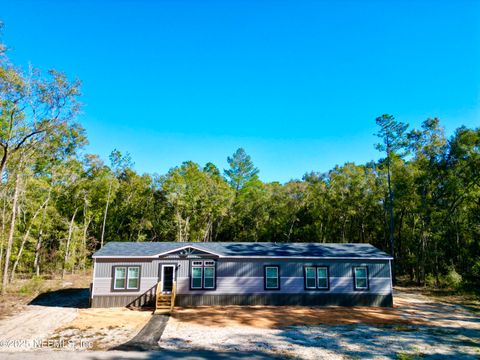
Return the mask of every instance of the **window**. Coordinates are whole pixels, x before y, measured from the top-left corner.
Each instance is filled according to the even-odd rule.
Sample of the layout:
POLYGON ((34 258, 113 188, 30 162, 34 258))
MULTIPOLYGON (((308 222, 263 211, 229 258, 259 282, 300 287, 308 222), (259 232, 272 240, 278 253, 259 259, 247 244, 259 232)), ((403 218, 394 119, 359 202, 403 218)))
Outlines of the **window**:
POLYGON ((202 280, 203 268, 198 266, 199 265, 194 265, 196 266, 192 266, 192 273, 191 271, 192 277, 192 281, 191 285, 192 289, 201 289, 202 287, 202 280))
POLYGON ((329 288, 329 284, 328 267, 323 266, 321 267, 317 267, 317 287, 320 289, 327 289, 329 288))
POLYGON ((369 286, 368 285, 368 268, 365 266, 362 266, 358 267, 353 267, 354 283, 354 289, 357 290, 368 290, 369 286))
POLYGON ((114 288, 117 289, 123 289, 125 288, 126 278, 126 268, 124 267, 119 267, 115 268, 115 275, 114 288))
POLYGON ((204 288, 208 289, 212 289, 214 288, 215 268, 213 267, 205 267, 204 270, 204 288))
POLYGON ((306 267, 305 270, 305 285, 307 289, 316 289, 316 268, 314 267, 306 267))
POLYGON ((210 260, 206 261, 191 261, 191 289, 215 289, 215 261, 210 260))
POLYGON ((139 284, 139 267, 129 267, 128 270, 128 281, 127 288, 130 289, 137 289, 139 284))
POLYGON ((279 266, 265 266, 265 289, 268 290, 276 290, 280 289, 279 276, 279 266))
POLYGON ((305 289, 316 290, 314 289, 325 290, 329 290, 329 270, 328 266, 306 266, 304 276, 305 274, 305 289))
POLYGON ((139 290, 140 286, 140 266, 113 266, 113 290, 139 290))

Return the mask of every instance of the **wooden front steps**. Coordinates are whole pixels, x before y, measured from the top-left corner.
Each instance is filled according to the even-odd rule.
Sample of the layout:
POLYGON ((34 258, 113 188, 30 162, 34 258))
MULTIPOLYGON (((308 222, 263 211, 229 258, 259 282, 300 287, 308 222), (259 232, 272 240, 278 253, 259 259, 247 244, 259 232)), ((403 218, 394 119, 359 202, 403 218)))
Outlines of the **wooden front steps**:
POLYGON ((154 314, 168 314, 173 310, 175 302, 176 288, 176 283, 174 280, 173 288, 171 293, 162 293, 161 291, 162 285, 160 281, 157 285, 156 298, 155 305, 155 309, 154 314))

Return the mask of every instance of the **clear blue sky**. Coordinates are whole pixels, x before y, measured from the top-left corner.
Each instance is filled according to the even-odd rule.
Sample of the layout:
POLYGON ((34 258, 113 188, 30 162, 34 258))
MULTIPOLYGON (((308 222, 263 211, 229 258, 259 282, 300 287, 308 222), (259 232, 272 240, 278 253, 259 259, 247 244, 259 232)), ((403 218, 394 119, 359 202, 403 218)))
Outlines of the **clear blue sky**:
POLYGON ((375 117, 387 112, 416 127, 427 117, 440 117, 449 135, 458 126, 480 127, 480 1, 247 1, 204 1, 200 0, 140 1, 82 1, 0 0, 0 18, 5 24, 3 39, 12 49, 9 55, 15 63, 25 66, 29 63, 42 68, 56 68, 83 81, 83 113, 79 119, 86 129, 90 142, 87 150, 107 158, 112 148, 130 152, 139 172, 162 173, 186 160, 192 160, 203 164, 210 160, 222 169, 226 167, 226 157, 239 147, 244 147, 259 168, 263 181, 287 181, 292 178, 299 178, 307 171, 326 171, 347 161, 363 163, 381 156, 374 150, 375 117))

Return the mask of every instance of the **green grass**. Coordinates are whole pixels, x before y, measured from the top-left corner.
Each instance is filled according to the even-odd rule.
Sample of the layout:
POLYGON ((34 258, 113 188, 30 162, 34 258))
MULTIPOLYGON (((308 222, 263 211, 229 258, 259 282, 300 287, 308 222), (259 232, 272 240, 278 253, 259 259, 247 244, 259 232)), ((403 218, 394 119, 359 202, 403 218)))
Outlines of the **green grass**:
POLYGON ((44 279, 41 277, 33 276, 32 279, 27 282, 20 287, 17 292, 19 295, 23 295, 26 296, 35 294, 40 293, 44 285, 44 279))
POLYGON ((412 326, 398 325, 399 326, 395 326, 391 329, 394 331, 405 332, 414 332, 418 330, 418 328, 412 326))
POLYGON ((396 356, 397 360, 419 360, 423 358, 423 355, 419 354, 398 353, 397 353, 396 356))

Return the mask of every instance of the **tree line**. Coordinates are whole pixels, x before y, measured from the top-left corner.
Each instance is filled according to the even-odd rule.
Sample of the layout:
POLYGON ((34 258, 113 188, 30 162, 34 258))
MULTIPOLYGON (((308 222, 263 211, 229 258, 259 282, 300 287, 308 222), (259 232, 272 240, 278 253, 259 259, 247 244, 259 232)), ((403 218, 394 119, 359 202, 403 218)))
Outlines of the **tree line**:
POLYGON ((447 279, 463 279, 463 283, 478 284, 480 276, 480 129, 459 128, 448 139, 438 118, 427 119, 416 130, 388 115, 377 117, 379 160, 362 164, 346 163, 327 172, 312 172, 283 184, 277 182, 263 183, 251 158, 242 148, 227 158, 229 168, 221 170, 212 163, 201 165, 188 160, 164 174, 140 174, 135 171, 131 157, 114 149, 107 164, 94 154, 85 154, 86 132, 76 120, 80 109, 80 83, 55 70, 44 72, 34 68, 24 70, 12 64, 6 55, 6 47, 2 45, 0 51, 0 267, 3 293, 18 274, 36 275, 82 271, 90 267, 92 253, 108 241, 202 241, 349 242, 371 243, 395 256, 395 273, 420 284, 441 284, 447 279))

